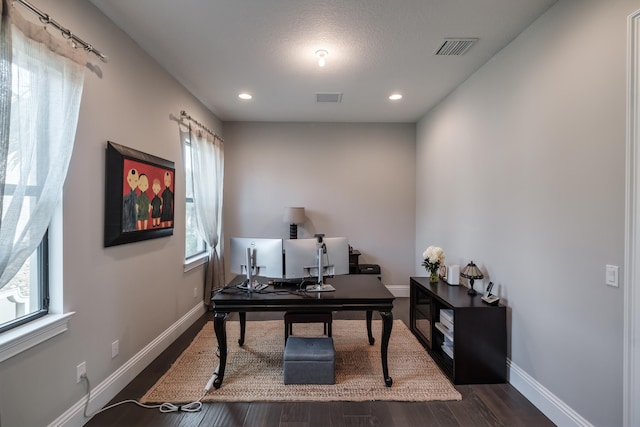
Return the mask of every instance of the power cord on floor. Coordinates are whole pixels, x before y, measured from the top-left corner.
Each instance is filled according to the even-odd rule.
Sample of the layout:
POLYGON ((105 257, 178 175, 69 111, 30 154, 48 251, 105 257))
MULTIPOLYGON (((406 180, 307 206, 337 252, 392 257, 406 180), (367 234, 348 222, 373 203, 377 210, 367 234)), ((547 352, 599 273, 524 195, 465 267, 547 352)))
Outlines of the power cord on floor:
MULTIPOLYGON (((87 413, 91 397, 91 391, 90 382, 86 373, 80 376, 86 382, 87 398, 84 408, 84 417, 89 418, 120 405, 127 403, 132 403, 144 408, 151 409, 159 409, 160 413, 185 412, 199 412, 202 408, 202 403, 201 401, 211 389, 215 380, 218 376, 220 364, 218 364, 212 376, 207 383, 201 396, 195 401, 182 405, 178 405, 167 402, 160 404, 151 405, 145 404, 133 399, 129 399, 112 404, 96 411, 90 414, 87 413)), ((219 359, 219 346, 216 350, 216 355, 219 359)))
POLYGON ((168 413, 181 411, 186 412, 197 412, 201 410, 202 406, 201 400, 210 391, 206 389, 198 400, 182 405, 176 405, 172 403, 166 402, 165 403, 152 405, 144 404, 135 400, 131 399, 126 400, 115 403, 89 414, 87 412, 91 397, 90 392, 90 384, 89 379, 85 374, 80 377, 85 380, 87 388, 87 398, 84 409, 84 414, 85 418, 89 418, 120 405, 127 403, 132 403, 144 408, 151 409, 158 409, 162 413, 168 413))

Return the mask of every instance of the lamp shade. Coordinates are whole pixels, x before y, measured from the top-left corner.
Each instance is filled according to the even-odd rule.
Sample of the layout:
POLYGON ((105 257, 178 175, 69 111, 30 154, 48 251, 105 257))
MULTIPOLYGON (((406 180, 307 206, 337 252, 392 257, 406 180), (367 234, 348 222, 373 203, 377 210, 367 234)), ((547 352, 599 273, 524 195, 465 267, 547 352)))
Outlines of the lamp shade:
POLYGON ((472 260, 467 266, 465 266, 463 270, 460 274, 463 277, 469 279, 481 279, 484 277, 482 272, 479 269, 474 263, 472 260))
POLYGON ((305 212, 305 207, 286 207, 284 213, 284 222, 291 224, 300 224, 304 223, 306 219, 305 212))

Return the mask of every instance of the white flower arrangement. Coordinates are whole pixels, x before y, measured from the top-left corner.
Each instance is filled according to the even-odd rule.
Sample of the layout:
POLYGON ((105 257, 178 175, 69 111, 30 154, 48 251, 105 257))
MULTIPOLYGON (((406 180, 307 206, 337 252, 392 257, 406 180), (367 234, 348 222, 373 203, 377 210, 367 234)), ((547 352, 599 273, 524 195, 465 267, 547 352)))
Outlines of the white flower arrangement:
POLYGON ((443 249, 439 247, 434 246, 430 246, 424 251, 423 256, 424 260, 422 264, 426 269, 432 272, 438 270, 441 264, 444 263, 445 255, 443 249))

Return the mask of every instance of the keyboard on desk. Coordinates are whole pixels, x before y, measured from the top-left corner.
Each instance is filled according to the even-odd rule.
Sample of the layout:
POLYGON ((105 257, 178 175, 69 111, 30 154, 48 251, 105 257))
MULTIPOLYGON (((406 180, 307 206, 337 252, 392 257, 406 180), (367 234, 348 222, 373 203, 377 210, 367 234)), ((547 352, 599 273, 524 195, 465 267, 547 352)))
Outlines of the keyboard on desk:
POLYGON ((297 288, 301 286, 303 282, 307 283, 304 280, 304 279, 297 278, 295 279, 274 279, 273 282, 273 286, 277 288, 297 288))

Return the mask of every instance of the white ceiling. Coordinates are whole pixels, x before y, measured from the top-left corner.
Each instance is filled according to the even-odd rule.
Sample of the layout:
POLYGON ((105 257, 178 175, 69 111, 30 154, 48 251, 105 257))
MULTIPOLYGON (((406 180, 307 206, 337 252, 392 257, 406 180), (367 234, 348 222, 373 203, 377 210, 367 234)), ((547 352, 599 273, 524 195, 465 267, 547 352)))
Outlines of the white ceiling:
POLYGON ((520 33, 558 0, 209 0, 90 0, 223 121, 396 122, 415 122, 520 33), (446 38, 478 38, 477 42, 462 56, 435 56, 434 52, 446 38), (316 103, 316 93, 339 92, 343 94, 341 103, 316 103), (314 52, 324 48, 329 52, 324 69, 318 66, 314 52), (401 92, 405 98, 392 102, 387 98, 393 92, 401 92), (238 94, 244 91, 254 95, 251 101, 239 100, 238 94))

